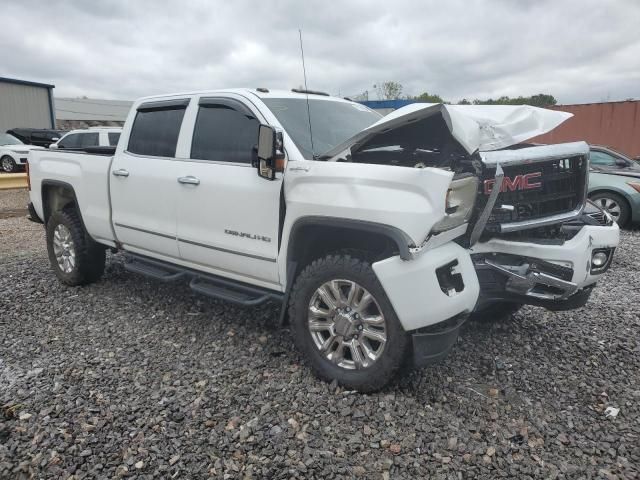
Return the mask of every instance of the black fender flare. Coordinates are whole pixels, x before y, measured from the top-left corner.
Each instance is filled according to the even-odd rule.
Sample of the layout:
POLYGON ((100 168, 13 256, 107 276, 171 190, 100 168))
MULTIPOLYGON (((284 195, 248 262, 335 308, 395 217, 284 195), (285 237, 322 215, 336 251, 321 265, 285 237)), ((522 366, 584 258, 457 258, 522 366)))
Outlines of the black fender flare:
POLYGON ((393 241, 398 248, 400 258, 404 260, 410 260, 412 257, 410 250, 414 245, 412 240, 405 232, 398 228, 385 224, 355 219, 337 217, 319 216, 306 216, 296 219, 291 228, 287 243, 286 268, 286 287, 280 317, 280 325, 284 323, 290 294, 298 265, 293 256, 293 249, 296 244, 297 238, 300 233, 305 227, 312 226, 322 226, 361 231, 383 235, 393 241))

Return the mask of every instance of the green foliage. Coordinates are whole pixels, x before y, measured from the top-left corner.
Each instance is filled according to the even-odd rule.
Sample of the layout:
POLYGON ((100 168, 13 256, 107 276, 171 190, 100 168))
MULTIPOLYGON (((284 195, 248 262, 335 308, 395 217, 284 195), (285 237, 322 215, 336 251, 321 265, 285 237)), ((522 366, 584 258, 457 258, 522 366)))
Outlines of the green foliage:
POLYGON ((552 95, 540 93, 529 97, 522 97, 522 96, 511 98, 507 96, 503 96, 496 99, 489 99, 483 100, 477 99, 473 100, 473 105, 529 105, 539 107, 544 107, 557 104, 557 100, 552 95))
POLYGON ((422 102, 431 103, 446 103, 439 95, 435 94, 430 94, 427 92, 425 92, 420 95, 412 98, 414 99, 412 100, 417 100, 422 102))

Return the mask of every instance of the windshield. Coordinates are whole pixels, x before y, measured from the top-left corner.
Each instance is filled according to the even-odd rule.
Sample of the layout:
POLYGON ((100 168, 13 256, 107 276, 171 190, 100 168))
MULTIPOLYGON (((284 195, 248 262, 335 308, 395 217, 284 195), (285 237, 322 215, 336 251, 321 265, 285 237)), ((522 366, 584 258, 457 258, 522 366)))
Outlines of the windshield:
POLYGON ((0 145, 21 145, 24 143, 12 135, 7 133, 3 133, 5 134, 0 134, 0 145))
POLYGON ((381 115, 360 104, 327 100, 309 99, 309 108, 313 138, 313 150, 311 143, 306 99, 302 98, 265 98, 264 102, 277 118, 306 159, 313 159, 328 151, 379 120, 381 115))

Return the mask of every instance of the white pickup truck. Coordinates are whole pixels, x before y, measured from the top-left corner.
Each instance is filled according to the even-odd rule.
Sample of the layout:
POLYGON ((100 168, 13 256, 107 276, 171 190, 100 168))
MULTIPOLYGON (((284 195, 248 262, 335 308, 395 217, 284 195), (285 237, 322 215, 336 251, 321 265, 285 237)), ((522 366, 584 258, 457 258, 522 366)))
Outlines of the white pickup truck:
POLYGON ((196 292, 244 305, 272 301, 281 306, 281 322, 290 322, 295 342, 318 377, 361 391, 376 391, 407 365, 422 366, 444 357, 455 343, 460 326, 470 316, 495 316, 528 303, 556 310, 580 307, 586 302, 596 282, 609 267, 620 233, 611 218, 586 200, 589 150, 584 142, 546 146, 527 146, 521 142, 550 130, 571 115, 530 107, 413 104, 383 117, 363 105, 317 92, 268 90, 261 88, 198 92, 143 98, 134 103, 116 148, 91 153, 43 150, 31 152, 29 173, 32 216, 44 223, 51 267, 63 284, 80 285, 99 280, 105 265, 105 248, 126 252, 126 269, 163 281, 187 281, 196 292))

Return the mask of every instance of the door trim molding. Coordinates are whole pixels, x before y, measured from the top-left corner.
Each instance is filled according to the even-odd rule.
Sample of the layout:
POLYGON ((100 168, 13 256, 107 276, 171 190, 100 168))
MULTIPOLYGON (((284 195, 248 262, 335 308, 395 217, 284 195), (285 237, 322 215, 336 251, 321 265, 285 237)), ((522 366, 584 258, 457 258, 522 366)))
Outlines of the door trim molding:
POLYGON ((131 226, 115 222, 115 226, 128 229, 169 239, 176 240, 180 242, 209 249, 231 254, 274 263, 276 263, 277 259, 253 254, 246 253, 197 242, 158 232, 131 226))
POLYGON ((253 254, 246 253, 228 249, 214 246, 180 238, 179 237, 177 241, 197 246, 214 250, 219 251, 224 253, 228 253, 246 257, 265 261, 275 263, 276 259, 275 258, 265 257, 253 254))

